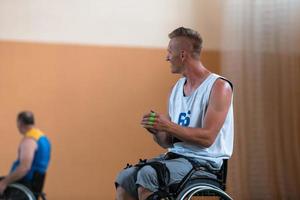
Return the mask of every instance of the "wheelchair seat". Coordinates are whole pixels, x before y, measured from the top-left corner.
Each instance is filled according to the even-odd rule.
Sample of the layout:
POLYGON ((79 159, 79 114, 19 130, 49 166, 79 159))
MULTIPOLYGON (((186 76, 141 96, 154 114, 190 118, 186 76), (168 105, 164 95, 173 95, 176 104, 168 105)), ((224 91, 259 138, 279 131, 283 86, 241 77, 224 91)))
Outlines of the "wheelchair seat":
POLYGON ((170 199, 182 200, 187 199, 191 199, 192 197, 196 197, 205 196, 214 196, 226 200, 232 200, 232 198, 225 192, 226 186, 227 170, 228 160, 223 160, 223 164, 220 170, 212 173, 216 175, 216 178, 212 178, 205 176, 192 176, 198 171, 203 169, 195 167, 185 176, 181 182, 173 184, 169 186, 170 199))

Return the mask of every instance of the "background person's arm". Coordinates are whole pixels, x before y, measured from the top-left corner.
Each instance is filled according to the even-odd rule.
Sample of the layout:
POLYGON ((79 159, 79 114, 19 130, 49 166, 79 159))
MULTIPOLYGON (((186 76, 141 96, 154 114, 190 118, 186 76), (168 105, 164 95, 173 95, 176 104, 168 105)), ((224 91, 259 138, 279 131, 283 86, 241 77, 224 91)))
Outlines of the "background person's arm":
POLYGON ((36 141, 30 138, 24 138, 21 143, 20 146, 20 163, 18 167, 17 167, 15 171, 8 175, 2 180, 0 182, 0 193, 2 193, 9 184, 19 180, 25 176, 31 168, 32 163, 34 156, 35 151, 37 147, 36 141))

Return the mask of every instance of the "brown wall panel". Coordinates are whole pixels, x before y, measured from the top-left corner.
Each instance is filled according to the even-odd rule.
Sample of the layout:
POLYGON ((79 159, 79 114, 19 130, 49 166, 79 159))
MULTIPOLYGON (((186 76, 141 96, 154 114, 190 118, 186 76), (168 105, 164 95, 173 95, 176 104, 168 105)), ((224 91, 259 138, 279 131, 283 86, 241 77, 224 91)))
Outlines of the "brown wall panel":
MULTIPOLYGON (((168 63, 164 61, 166 50, 158 49, 114 47, 28 43, 1 41, 0 46, 0 146, 0 174, 5 174, 9 169, 11 163, 16 156, 16 150, 20 137, 15 126, 15 118, 18 111, 26 109, 32 110, 36 115, 38 127, 45 131, 52 141, 53 149, 52 159, 46 183, 45 190, 49 198, 53 200, 68 199, 114 199, 114 179, 118 171, 128 162, 136 162, 138 158, 152 156, 164 151, 152 142, 152 138, 140 127, 139 123, 142 115, 151 109, 160 112, 166 112, 167 98, 168 93, 179 76, 170 74, 168 63)), ((218 52, 204 51, 202 57, 204 64, 214 72, 220 72, 220 57, 218 52)))

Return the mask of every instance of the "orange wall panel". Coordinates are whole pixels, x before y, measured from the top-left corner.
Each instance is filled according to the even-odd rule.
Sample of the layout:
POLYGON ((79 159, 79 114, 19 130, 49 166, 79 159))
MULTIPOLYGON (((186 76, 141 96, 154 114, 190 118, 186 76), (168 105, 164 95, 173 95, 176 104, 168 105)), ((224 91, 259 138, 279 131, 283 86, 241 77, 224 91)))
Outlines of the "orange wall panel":
MULTIPOLYGON (((0 158, 0 174, 5 174, 9 169, 11 163, 16 157, 16 148, 20 139, 15 126, 15 120, 17 112, 26 109, 32 110, 36 115, 37 126, 43 130, 50 137, 53 146, 52 159, 46 182, 45 188, 48 198, 53 200, 68 199, 114 199, 114 179, 118 171, 128 162, 134 163, 140 158, 144 158, 156 155, 164 150, 153 143, 151 136, 139 125, 142 115, 151 109, 160 112, 166 112, 167 100, 168 93, 179 76, 170 74, 169 64, 164 61, 166 50, 162 49, 71 45, 61 44, 46 44, 13 42, 1 41, 0 46, 0 139, 0 158)), ((220 72, 220 57, 218 52, 204 51, 202 57, 204 64, 214 72, 220 72)))

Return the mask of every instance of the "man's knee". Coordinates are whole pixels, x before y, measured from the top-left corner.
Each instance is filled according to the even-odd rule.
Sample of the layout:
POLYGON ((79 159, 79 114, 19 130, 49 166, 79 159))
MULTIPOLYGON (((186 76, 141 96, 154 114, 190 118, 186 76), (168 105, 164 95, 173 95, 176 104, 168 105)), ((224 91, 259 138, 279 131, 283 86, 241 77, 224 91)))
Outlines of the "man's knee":
POLYGON ((131 195, 135 197, 139 196, 138 195, 138 190, 137 186, 141 186, 141 193, 145 193, 150 194, 158 190, 159 186, 158 180, 157 177, 157 173, 153 167, 147 165, 139 169, 135 167, 131 167, 121 171, 117 176, 115 183, 117 189, 117 194, 121 194, 125 191, 131 195), (121 189, 118 190, 118 188, 123 188, 121 189))
POLYGON ((117 184, 122 185, 123 183, 128 181, 129 180, 134 178, 136 171, 137 170, 133 167, 125 169, 120 172, 119 173, 116 178, 115 183, 116 181, 116 187, 117 185, 117 184))
POLYGON ((123 192, 125 192, 131 196, 137 198, 138 194, 137 195, 137 190, 135 182, 136 173, 136 169, 135 167, 131 167, 123 170, 118 174, 115 181, 115 185, 117 190, 117 195, 122 195, 126 194, 123 192))
POLYGON ((153 192, 154 191, 158 190, 158 183, 156 171, 150 166, 145 166, 139 170, 137 174, 137 179, 136 184, 137 184, 146 189, 153 192))

